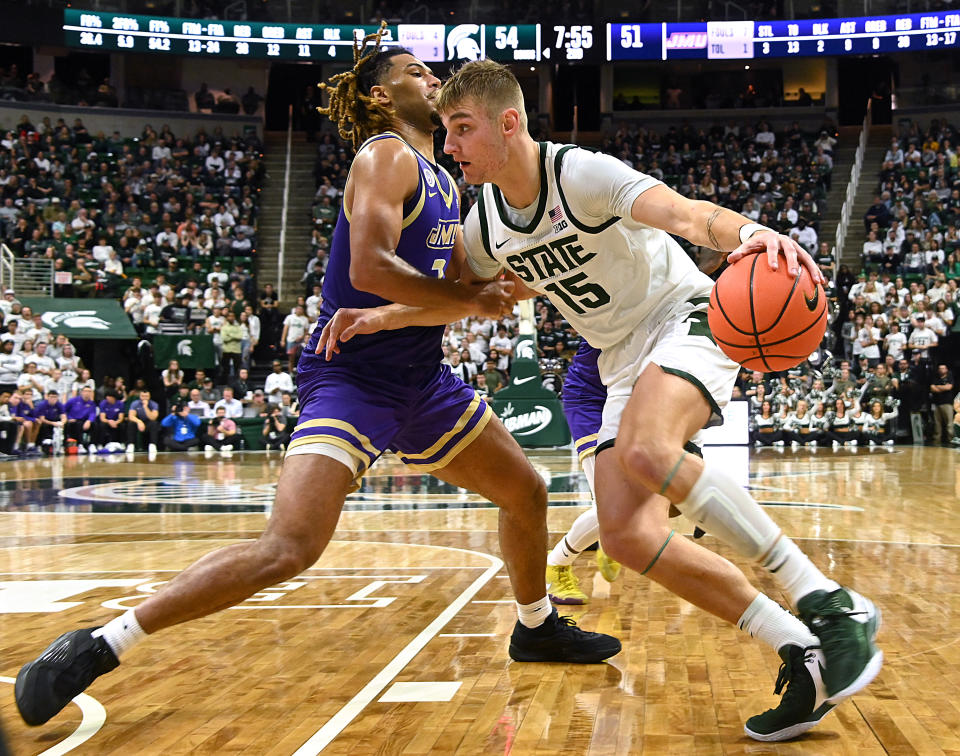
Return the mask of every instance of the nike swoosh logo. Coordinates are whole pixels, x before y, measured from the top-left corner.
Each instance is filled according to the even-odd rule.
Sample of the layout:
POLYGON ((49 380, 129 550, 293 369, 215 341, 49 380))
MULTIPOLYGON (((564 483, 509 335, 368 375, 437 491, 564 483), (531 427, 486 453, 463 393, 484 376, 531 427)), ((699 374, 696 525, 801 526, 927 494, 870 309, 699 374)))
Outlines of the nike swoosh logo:
POLYGON ((495 243, 495 249, 499 249, 509 241, 509 239, 508 239, 498 243, 495 243))
POLYGON ((434 191, 433 192, 427 191, 428 197, 433 197, 437 196, 438 192, 434 191))
POLYGON ((807 308, 812 312, 816 311, 819 300, 820 291, 820 287, 816 286, 815 290, 815 294, 812 299, 805 294, 803 295, 807 308))
POLYGON ((531 376, 521 379, 514 379, 514 385, 521 385, 535 379, 539 376, 531 376))

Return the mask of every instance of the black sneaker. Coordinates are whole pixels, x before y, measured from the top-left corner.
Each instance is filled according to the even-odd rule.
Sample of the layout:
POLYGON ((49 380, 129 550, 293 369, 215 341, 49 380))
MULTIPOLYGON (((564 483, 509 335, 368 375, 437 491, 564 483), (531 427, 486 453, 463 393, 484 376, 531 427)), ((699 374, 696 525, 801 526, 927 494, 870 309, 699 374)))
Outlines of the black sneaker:
POLYGON ((40 657, 24 666, 17 676, 15 686, 15 698, 21 716, 28 725, 35 726, 42 725, 58 713, 76 696, 85 690, 95 678, 116 668, 120 662, 103 637, 93 637, 92 632, 99 628, 88 628, 63 634, 46 649, 40 657))
POLYGON ((555 609, 541 626, 531 629, 517 622, 512 634, 509 650, 511 660, 523 662, 556 662, 589 664, 599 663, 620 652, 622 647, 619 640, 609 635, 584 631, 577 627, 573 619, 569 617, 560 617, 555 609))

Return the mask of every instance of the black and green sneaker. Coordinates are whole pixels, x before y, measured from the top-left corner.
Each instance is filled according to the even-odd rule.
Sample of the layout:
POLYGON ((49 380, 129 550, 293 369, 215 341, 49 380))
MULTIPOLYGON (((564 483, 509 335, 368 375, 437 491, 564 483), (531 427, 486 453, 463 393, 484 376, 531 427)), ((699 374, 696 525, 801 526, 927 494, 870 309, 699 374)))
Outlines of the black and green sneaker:
POLYGON ((775 686, 775 693, 780 694, 786 684, 786 689, 778 706, 748 719, 744 727, 745 733, 753 739, 766 742, 788 740, 796 737, 817 725, 824 716, 835 707, 826 701, 826 690, 822 680, 823 666, 823 656, 820 647, 805 648, 795 645, 786 645, 780 649, 779 654, 783 660, 775 686))
POLYGON ((883 653, 873 644, 882 622, 880 612, 871 601, 851 590, 842 587, 830 592, 820 590, 803 597, 798 603, 797 614, 819 640, 825 661, 823 677, 829 703, 836 704, 862 689, 874 679, 882 667, 883 653))

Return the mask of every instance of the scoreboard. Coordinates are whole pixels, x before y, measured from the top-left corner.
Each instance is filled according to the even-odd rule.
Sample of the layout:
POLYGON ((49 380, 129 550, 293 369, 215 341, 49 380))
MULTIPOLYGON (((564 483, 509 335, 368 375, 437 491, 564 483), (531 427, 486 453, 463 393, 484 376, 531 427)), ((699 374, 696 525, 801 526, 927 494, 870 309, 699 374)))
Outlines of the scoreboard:
MULTIPOLYGON (((633 23, 552 25, 548 24, 396 24, 388 26, 381 44, 405 46, 426 62, 452 62, 486 58, 504 62, 600 63, 606 61, 704 59, 741 59, 886 53, 957 48, 960 44, 960 10, 896 15, 786 21, 726 21, 682 23, 633 23)), ((316 25, 187 19, 101 12, 68 8, 64 10, 64 43, 73 48, 194 56, 316 61, 352 61, 353 35, 374 33, 378 25, 316 25)))
MULTIPOLYGON (((100 12, 66 8, 63 27, 66 46, 83 49, 165 54, 184 56, 277 59, 321 62, 353 60, 354 34, 364 35, 376 32, 379 25, 318 25, 189 19, 100 12)), ((404 46, 425 62, 463 61, 484 58, 505 62, 537 62, 543 60, 558 62, 602 61, 602 27, 593 25, 545 26, 538 24, 497 25, 468 23, 456 25, 430 24, 396 24, 388 26, 382 41, 383 46, 404 46)))
POLYGON ((606 55, 607 61, 698 59, 741 59, 887 53, 958 48, 960 27, 960 11, 936 12, 864 17, 786 21, 728 21, 689 23, 619 23, 606 25, 606 55))

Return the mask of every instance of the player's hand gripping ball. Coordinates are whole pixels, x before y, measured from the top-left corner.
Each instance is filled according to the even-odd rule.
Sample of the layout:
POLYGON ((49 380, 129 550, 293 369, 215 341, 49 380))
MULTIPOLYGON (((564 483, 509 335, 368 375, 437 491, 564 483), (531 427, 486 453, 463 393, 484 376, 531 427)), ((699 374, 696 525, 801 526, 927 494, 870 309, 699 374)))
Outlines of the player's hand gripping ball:
POLYGON ((825 332, 827 321, 827 298, 822 286, 814 283, 806 269, 801 265, 799 274, 793 276, 782 263, 776 271, 770 268, 765 254, 753 254, 742 258, 728 267, 716 282, 710 297, 708 321, 715 342, 729 358, 749 369, 764 372, 782 371, 799 365, 817 349, 825 332))

